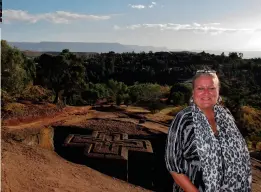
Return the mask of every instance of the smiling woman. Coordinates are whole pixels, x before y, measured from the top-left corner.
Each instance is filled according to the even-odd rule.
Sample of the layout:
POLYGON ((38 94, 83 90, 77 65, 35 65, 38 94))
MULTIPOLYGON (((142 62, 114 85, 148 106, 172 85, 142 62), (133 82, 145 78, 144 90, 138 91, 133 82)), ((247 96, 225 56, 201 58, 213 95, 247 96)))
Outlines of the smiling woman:
POLYGON ((199 192, 220 191, 242 191, 246 192, 251 191, 251 186, 252 178, 250 164, 250 158, 246 143, 236 125, 233 117, 229 110, 219 104, 219 90, 220 86, 218 77, 214 71, 198 71, 193 79, 193 90, 191 102, 191 106, 187 107, 177 114, 169 129, 166 147, 165 159, 167 168, 174 179, 173 191, 199 192))
POLYGON ((219 97, 219 81, 217 75, 211 71, 207 72, 209 73, 199 71, 201 72, 199 72, 198 71, 193 80, 193 95, 194 101, 201 109, 202 110, 207 110, 217 103, 217 101, 219 97), (208 74, 210 75, 205 75, 208 74))

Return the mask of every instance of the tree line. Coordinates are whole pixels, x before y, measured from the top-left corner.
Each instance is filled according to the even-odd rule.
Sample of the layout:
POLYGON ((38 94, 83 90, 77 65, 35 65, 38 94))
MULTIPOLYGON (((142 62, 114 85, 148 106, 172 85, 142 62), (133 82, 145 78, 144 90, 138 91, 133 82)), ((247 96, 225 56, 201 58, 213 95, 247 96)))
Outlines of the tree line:
POLYGON ((27 57, 24 53, 17 49, 9 46, 7 42, 3 40, 1 41, 2 51, 2 68, 1 73, 2 77, 2 90, 11 95, 19 95, 25 88, 28 84, 41 86, 46 89, 51 90, 54 94, 53 103, 63 102, 72 105, 94 104, 99 99, 106 99, 107 101, 128 104, 142 102, 148 102, 153 103, 167 97, 167 104, 181 105, 188 103, 191 92, 191 78, 197 69, 208 68, 216 70, 221 80, 221 95, 224 97, 226 104, 236 111, 237 108, 242 105, 248 105, 259 108, 261 104, 260 100, 261 96, 261 58, 243 59, 243 53, 232 52, 227 55, 223 53, 216 55, 203 52, 199 53, 185 52, 163 52, 117 53, 112 52, 97 54, 88 57, 84 55, 78 55, 65 48, 61 53, 54 55, 45 53, 35 58, 27 57))
POLYGON ((220 93, 223 99, 224 104, 230 109, 234 116, 243 135, 248 135, 251 141, 261 141, 260 130, 259 112, 254 109, 261 109, 261 58, 243 59, 243 53, 232 52, 227 55, 223 53, 219 55, 210 54, 205 52, 198 53, 186 52, 164 52, 116 53, 112 52, 88 55, 73 53, 66 49, 57 54, 44 53, 36 57, 30 57, 16 48, 9 46, 7 42, 2 39, 1 44, 2 51, 1 58, 1 102, 2 110, 5 103, 20 100, 32 100, 52 102, 57 104, 78 105, 93 105, 106 103, 110 104, 143 105, 153 112, 162 109, 168 105, 177 106, 187 106, 192 92, 191 78, 195 74, 196 70, 206 68, 216 70, 221 82, 221 88, 220 93), (242 106, 249 106, 252 108, 242 108, 242 106))

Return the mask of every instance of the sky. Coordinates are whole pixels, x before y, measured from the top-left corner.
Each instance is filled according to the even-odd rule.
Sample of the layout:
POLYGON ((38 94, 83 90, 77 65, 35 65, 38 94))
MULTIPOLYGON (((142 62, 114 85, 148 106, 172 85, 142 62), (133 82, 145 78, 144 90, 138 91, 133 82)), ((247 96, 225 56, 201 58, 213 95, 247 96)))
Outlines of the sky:
POLYGON ((115 42, 123 44, 161 47, 165 47, 171 49, 196 50, 230 50, 253 51, 261 51, 261 5, 260 0, 173 0, 59 0, 5 0, 3 3, 3 22, 1 25, 1 38, 8 41, 25 42, 55 41, 74 42, 115 42))

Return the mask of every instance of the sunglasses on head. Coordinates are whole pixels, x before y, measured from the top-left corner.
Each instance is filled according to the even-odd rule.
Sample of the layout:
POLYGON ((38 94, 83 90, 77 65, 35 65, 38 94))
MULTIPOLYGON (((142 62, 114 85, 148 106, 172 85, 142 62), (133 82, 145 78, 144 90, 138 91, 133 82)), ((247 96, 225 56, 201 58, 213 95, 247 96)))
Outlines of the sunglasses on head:
POLYGON ((201 73, 216 73, 216 71, 214 70, 209 70, 205 69, 207 70, 198 70, 197 69, 196 74, 201 73))

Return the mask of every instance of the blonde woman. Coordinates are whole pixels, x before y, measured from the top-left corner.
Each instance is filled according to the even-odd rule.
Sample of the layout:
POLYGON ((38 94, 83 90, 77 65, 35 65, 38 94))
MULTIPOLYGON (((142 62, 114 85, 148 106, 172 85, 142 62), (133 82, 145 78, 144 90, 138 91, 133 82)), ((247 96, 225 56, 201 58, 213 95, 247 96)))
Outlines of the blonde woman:
POLYGON ((250 158, 246 143, 236 125, 233 117, 229 110, 219 104, 220 97, 219 94, 220 83, 215 71, 206 71, 198 71, 193 79, 193 89, 191 105, 178 113, 172 123, 169 129, 166 147, 165 159, 167 168, 174 179, 173 191, 178 192, 219 192, 223 191, 230 192, 247 192, 251 191, 251 184, 252 180, 250 158))

